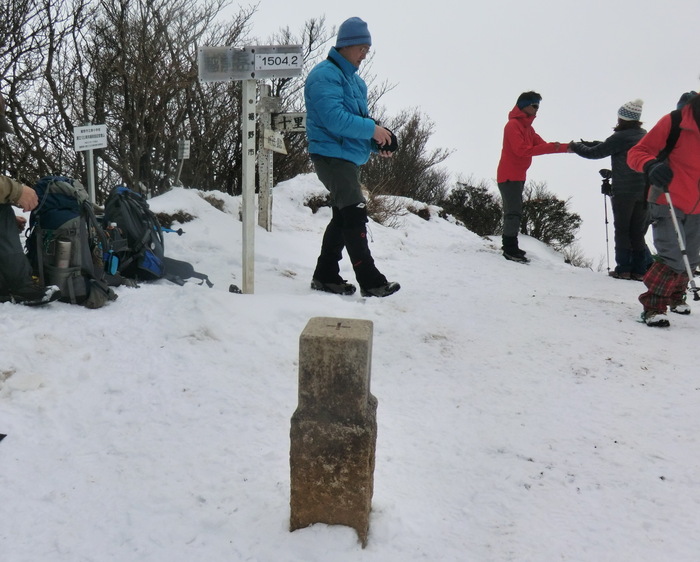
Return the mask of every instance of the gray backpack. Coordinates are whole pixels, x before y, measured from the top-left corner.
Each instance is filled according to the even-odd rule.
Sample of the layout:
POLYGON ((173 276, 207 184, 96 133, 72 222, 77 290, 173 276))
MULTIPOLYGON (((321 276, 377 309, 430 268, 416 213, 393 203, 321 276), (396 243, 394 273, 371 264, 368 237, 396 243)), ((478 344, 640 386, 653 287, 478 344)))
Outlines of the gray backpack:
POLYGON ((26 244, 27 254, 34 270, 43 285, 58 285, 62 295, 60 300, 74 304, 80 304, 89 308, 98 308, 118 297, 107 284, 104 267, 104 255, 109 252, 109 242, 96 218, 86 190, 79 181, 63 176, 49 176, 41 179, 34 186, 40 202, 30 215, 30 229, 26 244))

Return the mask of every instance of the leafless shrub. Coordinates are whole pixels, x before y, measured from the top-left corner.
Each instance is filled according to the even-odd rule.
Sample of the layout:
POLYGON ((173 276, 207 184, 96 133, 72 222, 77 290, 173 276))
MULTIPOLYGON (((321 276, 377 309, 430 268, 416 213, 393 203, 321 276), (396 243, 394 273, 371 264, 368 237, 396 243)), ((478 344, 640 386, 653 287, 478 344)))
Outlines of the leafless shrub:
POLYGON ((401 224, 400 218, 406 215, 408 211, 402 199, 397 197, 378 195, 370 192, 367 202, 367 213, 369 218, 386 227, 395 228, 399 227, 401 224))
POLYGON ((397 116, 382 123, 394 131, 399 141, 399 148, 391 158, 371 158, 363 168, 363 177, 367 183, 375 186, 374 191, 386 195, 399 195, 430 204, 436 204, 446 196, 449 174, 441 165, 451 154, 451 150, 441 149, 429 150, 427 145, 434 131, 434 126, 428 117, 415 110, 402 112, 397 116))
POLYGON ((303 205, 310 208, 314 215, 320 208, 325 207, 331 207, 329 194, 325 195, 316 195, 312 196, 305 201, 303 205))
POLYGON ((200 194, 201 197, 215 208, 220 211, 224 212, 225 208, 225 202, 221 199, 214 196, 210 194, 204 195, 205 194, 200 194))
POLYGON ((407 211, 423 219, 423 220, 430 221, 430 211, 427 205, 419 206, 414 205, 416 204, 411 204, 406 207, 407 211))
POLYGON ((575 267, 586 268, 593 270, 593 261, 585 256, 581 248, 578 244, 574 243, 560 250, 564 257, 565 263, 572 265, 575 267))
POLYGON ((174 222, 176 222, 180 224, 184 224, 191 221, 196 218, 192 215, 183 211, 177 211, 174 213, 156 213, 156 216, 161 227, 166 228, 171 228, 174 222))

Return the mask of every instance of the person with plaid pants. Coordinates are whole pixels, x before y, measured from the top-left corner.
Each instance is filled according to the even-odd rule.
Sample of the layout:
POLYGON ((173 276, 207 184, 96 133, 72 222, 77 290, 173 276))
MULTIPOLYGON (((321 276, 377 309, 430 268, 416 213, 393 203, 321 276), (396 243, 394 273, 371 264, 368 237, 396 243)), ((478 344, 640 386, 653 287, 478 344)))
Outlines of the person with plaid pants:
POLYGON ((664 150, 671 131, 671 116, 666 114, 628 153, 627 162, 632 169, 646 172, 651 187, 648 196, 654 243, 658 258, 643 277, 647 290, 638 297, 643 307, 642 319, 648 326, 665 327, 671 325, 666 314, 668 309, 679 314, 690 314, 690 308, 685 301, 689 278, 671 213, 675 211, 680 233, 684 241, 690 270, 694 271, 700 263, 700 96, 695 95, 681 110, 680 135, 674 147, 667 157, 659 156, 664 150), (665 191, 669 193, 673 209, 668 204, 665 191))

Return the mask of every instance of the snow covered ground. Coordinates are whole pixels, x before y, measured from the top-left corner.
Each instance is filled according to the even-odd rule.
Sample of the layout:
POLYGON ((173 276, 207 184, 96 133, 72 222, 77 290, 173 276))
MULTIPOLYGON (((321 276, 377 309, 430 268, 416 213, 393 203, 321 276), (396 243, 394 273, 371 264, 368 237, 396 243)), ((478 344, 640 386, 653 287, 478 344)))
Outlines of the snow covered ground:
MULTIPOLYGON (((117 288, 118 300, 97 311, 55 302, 43 309, 0 304, 0 433, 8 435, 0 444, 0 559, 4 562, 155 561, 360 562, 460 561, 697 561, 700 556, 700 387, 697 364, 698 316, 672 316, 670 329, 651 329, 637 322, 641 284, 566 265, 561 256, 532 238, 521 239, 533 262, 526 266, 503 260, 498 245, 434 215, 429 222, 409 213, 395 230, 371 223, 373 256, 389 279, 401 282, 401 292, 385 299, 337 296, 310 291, 309 283, 329 209, 313 214, 302 202, 323 188, 311 174, 279 185, 274 191, 273 232, 256 229, 255 295, 229 294, 229 283, 241 284, 240 199, 216 193, 226 206, 218 211, 193 190, 178 189, 150 201, 155 212, 187 211, 197 219, 182 225, 184 236, 166 235, 166 255, 189 261, 211 278, 215 287, 159 281, 136 289, 117 288), (297 401, 298 338, 309 319, 316 316, 369 319, 374 323, 372 393, 379 399, 375 488, 368 546, 363 551, 352 528, 319 525, 289 533, 289 429, 297 401)), ((354 280, 347 258, 342 261, 345 277, 354 280)))

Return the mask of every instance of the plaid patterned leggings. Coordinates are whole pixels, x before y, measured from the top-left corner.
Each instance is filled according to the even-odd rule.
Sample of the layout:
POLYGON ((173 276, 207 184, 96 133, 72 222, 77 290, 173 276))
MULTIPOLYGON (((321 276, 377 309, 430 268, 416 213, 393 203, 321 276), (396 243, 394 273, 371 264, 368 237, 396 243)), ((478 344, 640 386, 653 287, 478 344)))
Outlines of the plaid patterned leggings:
POLYGON ((665 264, 660 262, 654 262, 644 276, 643 281, 647 288, 647 291, 641 294, 638 298, 645 311, 652 311, 658 313, 665 313, 668 306, 674 305, 683 302, 686 293, 689 280, 687 273, 678 273, 665 264))

